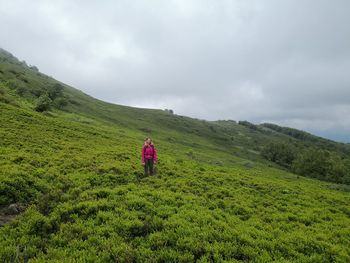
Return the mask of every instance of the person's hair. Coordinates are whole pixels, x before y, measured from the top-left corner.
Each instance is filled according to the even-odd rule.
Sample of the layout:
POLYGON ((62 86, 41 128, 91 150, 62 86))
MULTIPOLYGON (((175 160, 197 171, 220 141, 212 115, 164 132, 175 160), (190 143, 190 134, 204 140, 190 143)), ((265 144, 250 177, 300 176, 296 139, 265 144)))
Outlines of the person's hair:
POLYGON ((144 144, 149 138, 151 142, 149 143, 152 144, 153 144, 153 141, 150 137, 146 137, 144 141, 144 144))

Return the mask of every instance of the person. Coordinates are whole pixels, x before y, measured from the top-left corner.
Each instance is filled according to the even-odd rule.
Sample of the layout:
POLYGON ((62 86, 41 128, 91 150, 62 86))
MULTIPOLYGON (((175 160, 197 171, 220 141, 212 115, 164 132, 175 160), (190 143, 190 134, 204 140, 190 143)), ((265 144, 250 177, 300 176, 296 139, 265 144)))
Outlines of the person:
POLYGON ((156 164, 157 160, 157 153, 154 145, 151 139, 149 137, 145 139, 144 144, 142 148, 142 164, 144 167, 144 174, 147 175, 153 175, 154 173, 154 165, 156 164))

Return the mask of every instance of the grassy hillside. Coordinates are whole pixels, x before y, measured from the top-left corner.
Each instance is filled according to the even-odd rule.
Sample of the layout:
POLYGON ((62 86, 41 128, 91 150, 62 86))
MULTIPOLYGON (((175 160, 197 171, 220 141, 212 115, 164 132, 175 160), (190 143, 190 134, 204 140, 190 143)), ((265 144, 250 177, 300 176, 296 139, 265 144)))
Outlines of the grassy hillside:
MULTIPOLYGON (((260 262, 350 262, 350 194, 345 186, 316 180, 289 173, 261 157, 260 152, 265 144, 285 142, 310 145, 313 140, 296 138, 282 132, 260 125, 256 128, 230 121, 209 122, 171 114, 162 110, 140 109, 106 103, 95 99, 38 72, 36 68, 27 66, 2 50, 0 60, 0 220, 9 221, 0 228, 0 262, 42 262, 46 261, 95 262, 223 262, 255 261, 260 262), (147 134, 153 137, 159 154, 158 175, 144 178, 140 162, 141 143, 147 134), (52 96, 51 110, 43 113, 35 110, 40 98, 57 84, 64 86, 62 94, 52 96), (15 217, 8 209, 9 204, 16 204, 21 213, 15 217)), ((318 139, 321 146, 347 155, 348 146, 318 139)))

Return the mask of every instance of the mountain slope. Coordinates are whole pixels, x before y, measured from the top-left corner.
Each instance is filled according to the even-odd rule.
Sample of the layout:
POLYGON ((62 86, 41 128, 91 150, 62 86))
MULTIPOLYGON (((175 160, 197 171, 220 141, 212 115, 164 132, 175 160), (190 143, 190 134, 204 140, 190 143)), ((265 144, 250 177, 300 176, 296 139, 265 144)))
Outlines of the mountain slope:
MULTIPOLYGON (((350 232, 348 226, 350 222, 350 195, 343 186, 298 176, 282 170, 263 159, 258 151, 268 142, 300 142, 295 138, 262 126, 254 128, 230 121, 209 122, 171 114, 162 110, 140 109, 106 103, 95 99, 42 74, 5 53, 0 64, 1 93, 0 106, 0 199, 1 211, 5 216, 9 204, 16 203, 22 212, 15 219, 0 228, 0 261, 25 261, 29 259, 33 262, 51 261, 106 262, 192 262, 196 260, 203 262, 248 261, 346 262, 350 260, 350 232), (144 137, 150 134, 154 138, 159 154, 158 175, 144 178, 140 164, 140 148, 144 137), (48 112, 38 112, 34 110, 39 97, 56 84, 64 85, 63 94, 53 98, 53 108, 48 112), (61 105, 58 100, 67 101, 61 105)), ((337 146, 337 151, 346 153, 348 146, 329 142, 337 146)))
POLYGON ((36 67, 27 66, 25 62, 21 62, 6 51, 1 51, 0 56, 2 63, 0 74, 3 90, 7 87, 9 92, 18 97, 12 98, 15 102, 19 101, 30 109, 34 108, 39 97, 56 85, 64 86, 62 98, 67 102, 61 107, 56 107, 68 113, 75 114, 89 119, 102 121, 111 125, 117 125, 134 130, 141 131, 144 136, 149 135, 159 140, 165 140, 173 145, 188 146, 189 151, 199 146, 202 152, 203 148, 216 149, 220 152, 226 152, 242 158, 265 163, 260 153, 267 144, 274 143, 286 143, 296 145, 300 149, 307 147, 316 147, 338 153, 343 158, 350 159, 350 145, 331 141, 300 131, 271 124, 254 125, 248 122, 222 121, 205 121, 172 114, 162 110, 142 109, 107 103, 96 99, 38 72, 36 67))

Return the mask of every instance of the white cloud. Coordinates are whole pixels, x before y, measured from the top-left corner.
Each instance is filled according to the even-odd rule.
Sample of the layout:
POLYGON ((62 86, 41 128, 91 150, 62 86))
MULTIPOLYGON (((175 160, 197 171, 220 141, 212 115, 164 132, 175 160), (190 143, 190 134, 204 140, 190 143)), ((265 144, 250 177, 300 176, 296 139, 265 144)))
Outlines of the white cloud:
POLYGON ((348 13, 350 2, 346 0, 331 2, 326 0, 286 1, 237 1, 225 0, 217 1, 201 0, 145 1, 58 1, 0 0, 0 45, 20 58, 38 66, 41 70, 98 98, 112 102, 136 106, 170 108, 179 114, 208 119, 245 119, 257 122, 268 121, 303 129, 327 136, 350 140, 350 124, 347 117, 350 113, 350 77, 348 73, 350 66, 350 33, 348 13))

